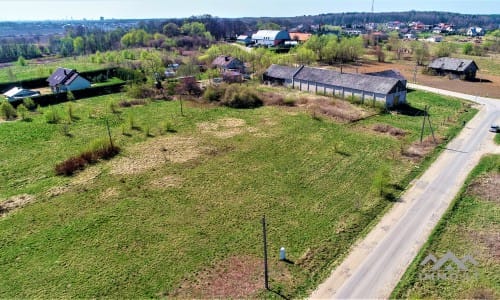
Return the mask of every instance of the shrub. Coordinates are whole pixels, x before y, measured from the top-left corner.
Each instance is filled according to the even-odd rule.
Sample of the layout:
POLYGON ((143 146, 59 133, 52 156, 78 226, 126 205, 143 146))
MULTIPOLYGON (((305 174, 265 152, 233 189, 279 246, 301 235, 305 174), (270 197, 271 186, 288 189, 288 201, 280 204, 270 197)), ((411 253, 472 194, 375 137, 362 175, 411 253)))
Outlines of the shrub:
POLYGON ((118 105, 117 103, 113 101, 109 101, 108 106, 110 111, 115 114, 121 112, 118 109, 118 105))
POLYGON ((67 108, 68 117, 70 122, 75 119, 76 115, 75 117, 74 111, 74 107, 72 103, 68 103, 67 108))
POLYGON ((203 98, 208 101, 220 101, 223 96, 225 92, 225 88, 224 86, 220 86, 216 87, 211 85, 209 85, 206 89, 203 95, 203 98))
POLYGON ((21 116, 22 121, 23 120, 27 120, 27 116, 28 110, 24 104, 19 104, 17 108, 17 115, 21 116))
POLYGON ((36 108, 36 105, 32 98, 28 98, 30 97, 23 99, 23 103, 25 107, 29 110, 32 110, 36 108))
POLYGON ((8 101, 3 101, 0 105, 0 111, 3 117, 7 120, 15 119, 17 116, 16 110, 14 108, 8 101))
POLYGON ((60 114, 59 113, 54 107, 50 107, 50 109, 45 112, 44 115, 47 122, 47 123, 52 124, 56 124, 60 122, 61 118, 60 114))
POLYGON ((242 87, 238 85, 230 85, 226 90, 222 101, 220 102, 224 105, 234 108, 254 108, 262 106, 263 104, 262 100, 252 91, 247 87, 242 87))
POLYGON ((89 150, 82 152, 80 155, 72 157, 59 164, 55 165, 55 171, 57 175, 71 176, 76 172, 84 169, 87 165, 96 163, 101 159, 109 159, 115 156, 119 153, 121 149, 115 145, 111 145, 109 141, 105 140, 98 140, 93 142, 89 150))

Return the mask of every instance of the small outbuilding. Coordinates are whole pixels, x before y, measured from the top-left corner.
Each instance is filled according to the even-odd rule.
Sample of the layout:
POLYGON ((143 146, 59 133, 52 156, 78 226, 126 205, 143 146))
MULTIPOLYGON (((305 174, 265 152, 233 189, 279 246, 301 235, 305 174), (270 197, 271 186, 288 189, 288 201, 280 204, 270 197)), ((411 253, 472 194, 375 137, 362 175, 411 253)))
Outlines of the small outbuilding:
POLYGON ((41 95, 40 91, 35 91, 18 87, 14 87, 2 94, 7 98, 9 102, 17 101, 15 100, 20 100, 31 97, 36 97, 41 95))
POLYGON ((453 78, 459 78, 467 80, 475 79, 476 74, 479 69, 477 65, 473 60, 446 57, 442 57, 434 60, 428 65, 428 68, 433 70, 438 75, 448 75, 453 78))
POLYGON ((251 36, 245 35, 239 35, 236 40, 237 43, 242 44, 246 46, 252 43, 252 39, 251 36))
POLYGON ((241 73, 245 73, 245 63, 240 60, 239 59, 228 56, 221 55, 214 59, 215 60, 211 63, 212 67, 217 68, 222 72, 228 71, 229 70, 233 71, 237 71, 241 73))
POLYGON ((88 88, 92 87, 90 81, 81 76, 76 70, 69 69, 59 67, 47 80, 51 88, 53 93, 59 93, 63 92, 79 90, 88 88))

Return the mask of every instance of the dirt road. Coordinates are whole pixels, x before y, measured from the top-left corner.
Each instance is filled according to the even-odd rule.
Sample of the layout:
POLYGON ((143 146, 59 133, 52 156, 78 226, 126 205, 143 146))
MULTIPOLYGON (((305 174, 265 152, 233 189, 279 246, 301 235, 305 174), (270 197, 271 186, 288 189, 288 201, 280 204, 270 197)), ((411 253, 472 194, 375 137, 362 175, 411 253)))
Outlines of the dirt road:
POLYGON ((310 297, 315 299, 338 298, 342 299, 365 298, 388 298, 408 266, 414 258, 419 250, 428 238, 431 232, 458 192, 469 173, 478 162, 481 156, 487 153, 500 153, 500 147, 494 144, 493 139, 494 134, 488 131, 490 124, 500 120, 500 100, 480 97, 415 85, 410 85, 409 88, 420 89, 474 101, 481 105, 481 110, 466 126, 458 136, 448 144, 447 148, 421 177, 415 180, 399 202, 386 214, 375 228, 361 241, 353 246, 350 254, 341 265, 336 268, 328 279, 318 287, 310 297))

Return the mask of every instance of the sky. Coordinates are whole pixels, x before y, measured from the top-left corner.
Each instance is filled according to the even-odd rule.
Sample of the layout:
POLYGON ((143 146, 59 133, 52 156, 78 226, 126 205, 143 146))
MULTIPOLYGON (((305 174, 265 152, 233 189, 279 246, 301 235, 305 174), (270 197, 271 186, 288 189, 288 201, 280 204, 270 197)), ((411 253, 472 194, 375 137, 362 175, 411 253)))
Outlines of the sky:
MULTIPOLYGON (((234 18, 241 17, 260 17, 269 16, 274 17, 291 16, 314 15, 325 13, 352 12, 364 12, 371 11, 372 0, 213 0, 49 0, 0 0, 0 21, 27 20, 65 20, 98 19, 102 16, 106 19, 178 18, 189 17, 195 15, 209 14, 213 16, 234 18)), ((468 14, 500 14, 500 0, 374 0, 374 12, 405 11, 413 10, 420 11, 447 11, 468 14)))

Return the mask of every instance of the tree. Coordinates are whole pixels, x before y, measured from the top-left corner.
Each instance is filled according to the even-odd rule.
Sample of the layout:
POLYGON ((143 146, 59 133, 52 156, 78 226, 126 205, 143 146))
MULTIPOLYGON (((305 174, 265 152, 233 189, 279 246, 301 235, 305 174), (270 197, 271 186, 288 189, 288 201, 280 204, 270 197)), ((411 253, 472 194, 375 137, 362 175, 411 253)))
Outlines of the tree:
POLYGON ((452 43, 446 42, 440 42, 442 43, 438 43, 437 47, 435 49, 434 55, 438 57, 448 57, 455 53, 456 46, 452 43))
POLYGON ((378 46, 375 46, 375 52, 377 59, 378 62, 384 62, 385 60, 385 54, 381 46, 380 45, 376 45, 378 46))
POLYGON ((0 112, 3 117, 7 120, 15 119, 17 116, 16 111, 12 105, 7 101, 2 101, 0 105, 0 112))
POLYGON ((85 50, 85 42, 84 40, 80 35, 73 40, 73 46, 75 53, 79 55, 84 54, 85 50))
POLYGON ((27 64, 25 58, 23 56, 19 56, 18 60, 17 61, 17 65, 22 66, 26 66, 27 64))
POLYGON ((195 36, 204 36, 206 29, 204 24, 199 22, 186 22, 188 23, 184 23, 181 27, 181 31, 184 35, 195 36))
POLYGON ((180 34, 180 30, 176 23, 172 23, 170 22, 163 26, 163 33, 168 37, 174 37, 179 35, 180 34))
POLYGON ((268 22, 264 23, 260 21, 259 21, 257 25, 257 29, 260 30, 281 30, 281 26, 278 24, 272 22, 268 22))
POLYGON ((316 54, 312 50, 305 47, 298 47, 296 51, 296 58, 298 63, 301 64, 307 65, 310 64, 316 60, 317 58, 316 54))
POLYGON ((152 81, 157 83, 160 82, 160 78, 164 71, 164 67, 163 66, 162 61, 158 53, 154 51, 143 50, 140 54, 140 58, 145 72, 152 81))
POLYGON ((425 61, 427 61, 429 57, 429 52, 427 44, 420 42, 416 41, 411 44, 411 46, 413 51, 413 55, 417 65, 423 65, 425 61))

